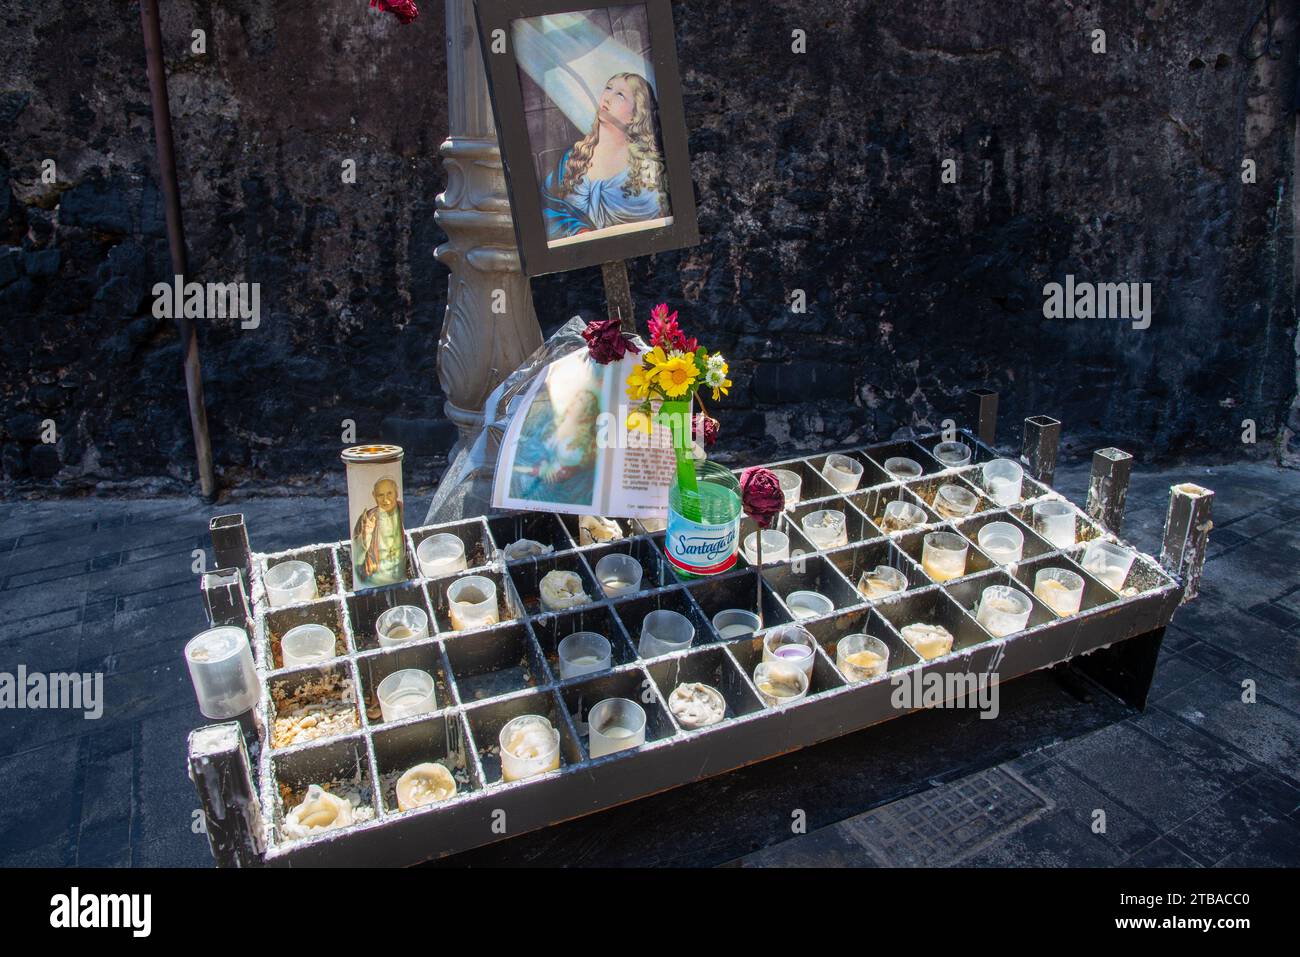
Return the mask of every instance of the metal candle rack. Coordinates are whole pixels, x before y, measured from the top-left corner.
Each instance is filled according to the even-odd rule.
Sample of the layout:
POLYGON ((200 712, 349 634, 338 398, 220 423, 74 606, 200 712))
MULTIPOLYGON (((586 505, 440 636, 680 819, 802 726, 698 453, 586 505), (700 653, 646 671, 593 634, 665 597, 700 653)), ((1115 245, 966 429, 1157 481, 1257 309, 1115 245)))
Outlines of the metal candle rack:
POLYGON ((409 864, 454 853, 616 805, 872 725, 899 714, 890 699, 896 677, 907 671, 1005 680, 1076 657, 1084 671, 1135 707, 1144 706, 1164 628, 1201 570, 1212 492, 1190 485, 1173 486, 1161 561, 1139 554, 1120 595, 1080 567, 1081 548, 1091 538, 1115 538, 1128 478, 1128 455, 1113 449, 1097 452, 1087 510, 1074 509, 1078 544, 1059 550, 1033 531, 1031 504, 1050 497, 1060 424, 1040 416, 1026 420, 1022 502, 1002 509, 984 497, 978 467, 999 453, 968 431, 957 435, 973 452, 971 465, 948 469, 929 453, 943 435, 847 449, 866 469, 858 491, 842 495, 820 476, 825 454, 771 464, 803 475, 802 499, 783 520, 793 559, 761 569, 764 629, 794 620, 783 597, 796 589, 816 589, 835 602, 833 613, 801 622, 818 640, 808 697, 783 707, 765 708, 752 682, 764 632, 738 640, 722 639, 709 621, 720 609, 753 607, 755 570, 745 565, 716 577, 680 583, 662 556, 662 536, 634 523, 628 538, 605 544, 579 545, 577 517, 525 512, 476 518, 406 532, 409 568, 420 540, 435 532, 452 532, 464 541, 470 570, 359 593, 352 591, 348 541, 271 554, 251 554, 241 515, 219 516, 210 524, 220 570, 204 576, 203 591, 212 622, 247 627, 262 684, 261 704, 239 721, 200 728, 189 739, 190 772, 207 816, 210 842, 218 865, 409 864), (327 675, 352 694, 355 726, 335 736, 277 748, 270 741, 278 699, 327 675), (502 782, 497 736, 506 721, 523 714, 545 714, 561 734, 561 768, 517 782, 502 782), (613 695, 642 701, 648 719, 644 746, 591 760, 578 720, 594 702, 613 695), (283 819, 311 784, 333 784, 358 794, 371 819, 297 840, 285 839, 283 819), (381 721, 374 690, 385 675, 402 668, 420 668, 435 677, 438 711, 393 722, 381 721), (484 574, 498 583, 501 623, 476 630, 452 631, 445 586, 464 574, 484 574), (403 812, 395 804, 393 781, 406 768, 427 761, 443 762, 457 777, 458 793, 447 801, 403 812), (974 606, 985 586, 1007 584, 1029 595, 1033 608, 1026 630, 1002 639, 991 636, 975 620, 974 606), (646 612, 664 607, 692 620, 697 636, 688 651, 640 660, 635 642, 646 612), (888 672, 863 684, 847 682, 835 665, 835 642, 857 631, 881 637, 890 649, 888 672), (681 681, 703 681, 720 690, 726 701, 726 719, 702 730, 683 730, 665 703, 681 681), (560 680, 556 644, 575 631, 599 631, 614 645, 612 671, 560 680), (283 669, 278 642, 286 629, 309 621, 329 626, 338 637, 337 658, 317 666, 283 669), (307 561, 318 571, 319 599, 269 609, 262 580, 266 569, 291 558, 307 561), (966 575, 940 585, 921 570, 921 539, 935 529, 955 530, 971 541, 966 575), (1067 567, 1086 581, 1082 608, 1060 619, 1033 594, 1034 572, 1048 565, 1067 567), (418 604, 430 614, 431 636, 391 650, 378 647, 374 623, 382 611, 397 604, 418 604), (645 571, 641 592, 607 600, 595 579, 594 564, 610 551, 632 554, 645 571), (592 602, 565 612, 544 612, 536 606, 539 578, 554 568, 578 572, 592 602), (850 544, 821 552, 801 534, 796 520, 814 507, 841 509, 849 519, 850 544), (1010 521, 1025 533, 1024 557, 1017 565, 997 566, 976 545, 977 529, 992 520, 1010 521), (945 625, 956 637, 950 654, 925 662, 900 638, 899 629, 914 620, 945 625), (975 515, 951 523, 931 509, 939 476, 979 494, 975 515), (855 588, 860 571, 884 564, 903 570, 909 585, 903 593, 869 602, 855 588), (886 502, 900 498, 921 506, 929 524, 920 530, 886 534, 876 525, 886 502), (506 563, 501 549, 522 537, 554 546, 553 555, 506 563), (925 474, 913 480, 892 480, 881 464, 896 454, 921 462, 925 474))

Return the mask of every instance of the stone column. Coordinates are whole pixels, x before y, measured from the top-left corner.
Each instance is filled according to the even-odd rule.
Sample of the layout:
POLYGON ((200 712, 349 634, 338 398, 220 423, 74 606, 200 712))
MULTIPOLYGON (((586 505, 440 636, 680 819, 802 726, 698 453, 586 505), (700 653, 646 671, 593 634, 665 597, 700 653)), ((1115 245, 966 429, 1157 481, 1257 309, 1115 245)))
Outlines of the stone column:
POLYGON ((460 429, 460 445, 481 425, 484 403, 491 390, 518 366, 542 341, 527 279, 521 272, 512 219, 471 0, 446 0, 449 134, 440 149, 447 175, 446 190, 437 197, 436 220, 449 237, 434 253, 451 272, 437 365, 447 415, 460 429))

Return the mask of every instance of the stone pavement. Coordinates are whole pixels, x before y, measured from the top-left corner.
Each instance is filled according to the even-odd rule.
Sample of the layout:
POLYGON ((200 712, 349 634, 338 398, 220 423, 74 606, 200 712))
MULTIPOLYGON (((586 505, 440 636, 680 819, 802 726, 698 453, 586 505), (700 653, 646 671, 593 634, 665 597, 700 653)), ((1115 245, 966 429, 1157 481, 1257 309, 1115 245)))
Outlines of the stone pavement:
MULTIPOLYGON (((451 858, 445 864, 888 865, 1300 865, 1300 475, 1257 464, 1136 471, 1124 534, 1147 552, 1158 551, 1168 485, 1191 478, 1217 491, 1210 557, 1201 597, 1178 613, 1166 636, 1151 702, 1144 714, 1132 711, 1068 667, 1024 677, 1002 688, 1000 719, 980 722, 971 711, 929 711, 596 815, 451 858), (1257 703, 1241 703, 1242 681, 1256 685, 1257 703), (794 818, 807 821, 807 833, 791 836, 794 818), (1105 811, 1105 833, 1093 833, 1098 810, 1105 811)), ((191 828, 196 802, 183 762, 186 733, 201 722, 181 657, 184 642, 205 625, 191 552, 208 548, 206 522, 212 513, 244 511, 255 549, 267 551, 341 537, 341 499, 263 498, 209 508, 193 500, 83 500, 0 505, 0 671, 103 672, 105 709, 98 721, 67 711, 0 711, 0 779, 8 782, 0 822, 0 865, 204 866, 211 862, 205 837, 191 828)), ((1058 487, 1079 502, 1086 486, 1087 468, 1074 465, 1058 474, 1058 487)))

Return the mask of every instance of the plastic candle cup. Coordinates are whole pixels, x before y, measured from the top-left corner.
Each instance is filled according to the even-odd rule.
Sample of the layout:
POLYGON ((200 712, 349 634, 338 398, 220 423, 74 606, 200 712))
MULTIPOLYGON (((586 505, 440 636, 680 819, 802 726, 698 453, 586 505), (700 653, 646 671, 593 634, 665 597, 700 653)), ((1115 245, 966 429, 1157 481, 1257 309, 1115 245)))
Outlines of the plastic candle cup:
POLYGON ((936 582, 943 582, 965 575, 969 543, 958 534, 947 532, 933 532, 925 535, 923 542, 922 563, 923 569, 930 578, 936 582))
POLYGON ((1071 506, 1064 502, 1053 500, 1035 503, 1032 511, 1036 528, 1049 542, 1058 548, 1067 548, 1075 545, 1075 517, 1071 506))
POLYGON ((468 568, 464 543, 458 536, 448 533, 438 533, 423 539, 416 550, 417 561, 423 577, 432 578, 466 570, 468 568))
POLYGON ((889 653, 888 646, 880 639, 861 633, 845 636, 837 642, 836 653, 836 664, 845 678, 851 681, 865 681, 883 674, 888 667, 889 653))
POLYGON ((838 491, 842 493, 852 492, 858 488, 864 472, 864 466, 860 461, 841 454, 829 454, 826 459, 821 472, 823 478, 838 491))
MULTIPOLYGON (((773 529, 761 530, 763 549, 763 558, 764 564, 771 564, 788 560, 790 556, 789 545, 789 538, 786 533, 773 529)), ((760 532, 751 532, 745 537, 743 545, 743 553, 747 561, 752 565, 756 565, 758 561, 757 548, 757 540, 760 532)))
POLYGON ((809 688, 809 675, 793 663, 783 660, 760 661, 753 671, 753 681, 765 706, 776 707, 796 701, 806 696, 809 688))
POLYGON ((446 590, 449 606, 449 613, 454 630, 461 630, 496 624, 499 620, 496 583, 485 576, 471 575, 458 579, 449 585, 446 590))
POLYGON ((924 510, 915 504, 899 500, 886 503, 881 528, 887 532, 896 532, 905 530, 925 523, 926 517, 924 510))
POLYGON ((221 626, 204 631, 193 637, 185 646, 184 654, 201 713, 208 719, 223 720, 232 718, 252 709, 258 700, 259 686, 250 645, 245 630, 235 626, 221 626))
POLYGON ((280 563, 267 570, 263 577, 269 603, 273 607, 312 600, 318 597, 315 572, 312 566, 306 562, 294 560, 280 563))
POLYGON ((904 641, 921 657, 928 661, 946 655, 953 649, 954 637, 944 626, 917 622, 902 627, 899 632, 904 641))
POLYGON ((675 611, 660 609, 648 613, 643 620, 638 652, 640 658, 649 658, 672 653, 690 647, 695 634, 695 627, 687 617, 675 611))
POLYGON ((863 572, 857 584, 858 591, 870 601, 903 591, 907 588, 907 579, 904 573, 897 569, 887 565, 881 565, 863 572))
POLYGON ((1016 526, 1008 522, 990 522, 978 531, 977 540, 979 547, 997 564, 1004 565, 1020 561, 1023 556, 1024 533, 1016 526))
POLYGON ((643 573, 643 569, 640 563, 630 555, 622 553, 613 553, 602 557, 595 565, 595 575, 607 597, 612 597, 640 590, 643 573))
POLYGON ((993 501, 1000 506, 1010 506, 1018 503, 1021 499, 1023 478, 1023 467, 1018 463, 1009 459, 996 459, 984 464, 982 471, 984 485, 993 501))
POLYGON ((829 614, 834 610, 834 603, 827 597, 818 592, 809 590, 798 590, 787 594, 786 603, 792 615, 797 619, 807 619, 829 614))
POLYGON ((398 778, 395 787, 396 796, 399 810, 406 811, 413 808, 444 801, 455 795, 458 789, 455 780, 449 769, 440 763, 426 762, 411 767, 398 778))
POLYGON ((560 641, 557 649, 561 678, 567 678, 607 670, 611 667, 612 655, 612 646, 609 640, 603 636, 593 632, 577 632, 566 637, 560 641))
POLYGON ((428 673, 418 669, 404 669, 393 672, 381 681, 376 690, 383 720, 387 722, 436 711, 436 699, 434 678, 428 673))
POLYGON ((1084 590, 1085 582, 1082 576, 1070 570, 1055 567, 1038 570, 1035 576, 1034 593, 1059 616, 1064 617, 1075 614, 1080 610, 1084 590))
POLYGON ((386 648, 399 646, 407 642, 428 637, 428 614, 418 606, 400 605, 389 609, 380 615, 376 622, 376 633, 380 646, 386 648))
POLYGON ((327 626, 311 623, 291 627, 282 637, 280 644, 284 668, 294 668, 319 663, 335 657, 336 641, 335 634, 327 626))
POLYGON ((923 472, 921 465, 912 459, 904 457, 891 457, 883 463, 884 470, 896 479, 909 479, 921 476, 923 472))
POLYGON ((797 625, 781 627, 770 632, 764 637, 762 661, 784 661, 798 667, 811 677, 815 658, 815 638, 805 629, 797 625))
POLYGON ((846 513, 831 509, 823 509, 808 513, 800 523, 806 536, 819 551, 848 545, 846 513))
POLYGON ((1008 586, 996 585, 985 588, 982 593, 976 616, 977 621, 991 634, 1002 638, 1025 629, 1032 607, 1029 597, 1019 590, 1008 586))
POLYGON ((787 469, 773 469, 773 473, 777 478, 785 499, 784 505, 787 511, 800 501, 801 494, 802 478, 798 473, 787 469))
POLYGON ((638 703, 622 698, 609 698, 601 701, 592 707, 588 717, 589 733, 589 749, 592 759, 609 754, 641 746, 645 742, 646 716, 644 709, 638 703))
POLYGON ((974 512, 978 503, 978 496, 973 492, 960 486, 952 484, 943 484, 936 492, 934 503, 935 510, 940 516, 950 519, 959 519, 968 516, 974 512))
POLYGON ((522 715, 511 720, 502 728, 498 740, 501 760, 503 780, 507 782, 519 780, 558 769, 560 765, 560 735, 547 718, 539 715, 522 715))
POLYGON ((940 463, 949 468, 965 466, 971 461, 972 451, 969 446, 959 442, 942 442, 937 444, 933 450, 932 454, 940 463))
POLYGON ((1130 549, 1108 541, 1095 540, 1088 543, 1083 554, 1081 563, 1084 569, 1096 577, 1114 592, 1121 593, 1137 554, 1130 549))
POLYGON ((715 614, 712 619, 713 626, 720 636, 725 639, 735 639, 750 636, 761 627, 761 619, 756 613, 741 609, 726 609, 715 614))

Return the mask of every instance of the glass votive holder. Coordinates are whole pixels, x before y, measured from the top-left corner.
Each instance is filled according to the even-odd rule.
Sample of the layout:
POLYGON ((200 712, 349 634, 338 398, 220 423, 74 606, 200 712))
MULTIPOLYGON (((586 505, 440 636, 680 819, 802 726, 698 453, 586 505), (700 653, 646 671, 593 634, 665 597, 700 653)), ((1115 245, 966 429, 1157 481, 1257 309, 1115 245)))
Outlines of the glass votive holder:
POLYGON ((844 512, 832 509, 823 509, 810 512, 802 518, 801 525, 804 533, 817 550, 823 550, 835 548, 847 545, 847 520, 844 512))
POLYGON ((668 609, 661 609, 649 612, 644 618, 637 652, 641 658, 649 658, 672 653, 690 647, 695 634, 695 627, 686 616, 668 609))
POLYGON ((1058 548, 1067 548, 1075 545, 1075 516, 1070 504, 1060 501, 1050 500, 1034 504, 1032 511, 1036 530, 1052 544, 1058 548))
POLYGON ((1032 604, 1028 596, 1011 586, 996 585, 985 588, 982 592, 976 616, 977 621, 991 634, 996 637, 1003 637, 1024 630, 1032 608, 1032 604))
POLYGON ((620 751, 638 747, 644 744, 647 718, 644 709, 634 701, 622 698, 609 698, 596 703, 589 712, 588 721, 589 731, 588 740, 590 756, 596 758, 620 751))
POLYGON ((462 630, 496 624, 499 620, 496 582, 484 576, 470 575, 456 580, 447 586, 446 593, 449 605, 449 614, 454 630, 462 630))
POLYGON ((1020 464, 1010 459, 1000 458, 985 463, 982 468, 983 483, 991 498, 997 505, 1005 507, 1017 504, 1021 498, 1024 472, 1020 464))
POLYGON ((981 550, 996 564, 1005 565, 1020 561, 1023 554, 1024 536, 1020 528, 1008 522, 996 521, 984 525, 977 534, 977 542, 981 550))
POLYGON ((569 635, 559 642, 557 650, 561 679, 607 670, 612 666, 612 646, 610 641, 602 635, 592 632, 578 632, 569 635))
POLYGON ((777 707, 797 701, 807 695, 810 683, 809 674, 790 662, 782 660, 759 661, 753 672, 753 681, 765 705, 769 707, 777 707))
POLYGON ((1132 550, 1112 542, 1101 540, 1094 540, 1089 542, 1085 548, 1081 561, 1082 567, 1116 593, 1122 592, 1130 570, 1136 558, 1136 553, 1132 550))
POLYGON ((915 460, 902 456, 887 458, 883 464, 884 470, 893 477, 899 479, 910 479, 920 477, 923 473, 922 466, 915 460))
POLYGON ((767 661, 781 660, 798 667, 810 676, 814 666, 816 641, 806 629, 796 625, 790 625, 772 630, 764 637, 762 660, 767 661))
POLYGON ((332 630, 322 624, 308 623, 293 627, 284 633, 280 642, 282 660, 284 668, 294 668, 319 663, 335 657, 336 645, 336 636, 332 630))
POLYGON ((978 502, 978 497, 974 492, 954 484, 944 484, 939 487, 935 495, 934 504, 935 511, 942 517, 950 519, 959 519, 969 516, 974 512, 978 502))
POLYGON ((927 575, 936 582, 943 582, 965 575, 969 544, 962 536, 948 532, 931 532, 923 537, 922 566, 927 575))
POLYGON ((429 634, 429 622, 427 613, 417 606, 401 605, 389 609, 381 614, 376 622, 376 634, 380 647, 396 647, 410 641, 427 638, 429 634))
POLYGON ((252 709, 258 701, 259 687, 251 649, 246 632, 237 626, 220 626, 200 632, 186 644, 184 651, 187 666, 201 713, 208 719, 223 720, 232 718, 252 709))
POLYGON ((595 574, 606 596, 613 598, 623 594, 636 592, 640 590, 644 570, 641 564, 629 554, 619 553, 611 553, 603 557, 596 563, 595 574))
POLYGON ((900 570, 887 565, 879 565, 862 573, 857 584, 858 591, 869 600, 874 600, 904 591, 908 585, 906 575, 900 570))
POLYGON ((376 692, 383 720, 387 722, 436 711, 435 681, 429 673, 418 669, 403 669, 391 673, 378 684, 376 692))
POLYGON ((1075 614, 1080 610, 1085 584, 1083 577, 1075 572, 1062 568, 1053 567, 1041 569, 1036 572, 1034 594, 1053 610, 1058 616, 1065 617, 1075 614))
MULTIPOLYGON (((786 533, 773 529, 761 530, 763 550, 763 564, 770 564, 788 560, 790 556, 789 545, 789 538, 786 533)), ((743 544, 743 552, 746 559, 752 566, 758 564, 757 541, 760 532, 755 531, 748 534, 745 538, 743 544)))
POLYGON ((519 780, 558 769, 560 765, 560 734, 546 717, 532 714, 517 717, 508 722, 501 730, 498 738, 503 780, 507 782, 519 780))
POLYGON ((841 493, 848 493, 857 489, 864 473, 864 464, 858 460, 841 454, 829 454, 826 459, 821 473, 828 483, 841 493))
POLYGON ((468 566, 464 542, 458 536, 448 533, 436 533, 422 540, 416 550, 416 558, 422 575, 428 579, 466 570, 468 566))
POLYGON ((949 468, 965 466, 970 463, 972 456, 972 451, 970 447, 960 442, 940 442, 934 447, 932 454, 940 463, 949 468))
POLYGON ((800 501, 801 494, 802 478, 798 473, 787 469, 772 469, 773 473, 777 478, 784 497, 784 506, 787 511, 800 501))
POLYGON ((268 569, 263 576, 269 604, 274 607, 312 600, 318 597, 315 570, 308 562, 294 560, 280 563, 268 569))
POLYGON ((883 674, 888 667, 889 653, 888 647, 881 639, 862 633, 856 633, 844 637, 837 642, 836 653, 836 664, 845 678, 851 681, 865 681, 883 674))
POLYGON ((830 614, 834 609, 834 603, 826 596, 818 592, 809 590, 796 590, 787 595, 785 601, 792 615, 797 619, 808 619, 830 614))
POLYGON ((900 532, 924 524, 926 520, 925 512, 918 505, 900 500, 896 500, 886 504, 881 529, 887 532, 900 532))
POLYGON ((739 609, 726 609, 714 615, 712 619, 713 626, 720 636, 725 639, 735 639, 750 636, 761 627, 761 620, 758 614, 747 610, 739 609))

